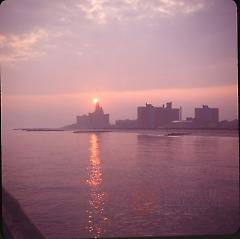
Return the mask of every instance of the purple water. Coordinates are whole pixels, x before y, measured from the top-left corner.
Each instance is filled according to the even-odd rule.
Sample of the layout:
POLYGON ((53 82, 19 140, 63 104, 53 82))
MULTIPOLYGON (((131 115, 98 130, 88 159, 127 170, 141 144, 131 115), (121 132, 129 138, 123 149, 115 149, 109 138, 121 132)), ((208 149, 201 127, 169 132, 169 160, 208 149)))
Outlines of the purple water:
POLYGON ((84 133, 74 134, 70 132, 35 132, 12 131, 3 133, 2 142, 2 148, 3 184, 10 193, 17 198, 25 211, 46 237, 52 239, 99 237, 159 236, 176 235, 226 234, 235 232, 239 226, 239 173, 238 136, 230 134, 222 135, 207 133, 200 135, 196 134, 172 137, 161 136, 162 132, 132 132, 84 133))

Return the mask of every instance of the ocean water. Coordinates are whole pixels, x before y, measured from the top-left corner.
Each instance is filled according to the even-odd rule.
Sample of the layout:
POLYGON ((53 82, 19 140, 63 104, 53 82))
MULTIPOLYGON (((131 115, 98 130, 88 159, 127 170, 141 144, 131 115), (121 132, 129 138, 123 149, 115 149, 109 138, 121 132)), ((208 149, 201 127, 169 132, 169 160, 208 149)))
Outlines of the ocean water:
POLYGON ((107 237, 128 237, 151 236, 225 234, 234 233, 239 226, 239 161, 238 149, 239 140, 236 135, 226 133, 222 135, 212 132, 201 134, 194 132, 190 135, 166 137, 161 131, 91 133, 53 132, 36 132, 10 131, 2 134, 2 163, 3 185, 20 203, 27 214, 47 238, 52 239, 107 237))

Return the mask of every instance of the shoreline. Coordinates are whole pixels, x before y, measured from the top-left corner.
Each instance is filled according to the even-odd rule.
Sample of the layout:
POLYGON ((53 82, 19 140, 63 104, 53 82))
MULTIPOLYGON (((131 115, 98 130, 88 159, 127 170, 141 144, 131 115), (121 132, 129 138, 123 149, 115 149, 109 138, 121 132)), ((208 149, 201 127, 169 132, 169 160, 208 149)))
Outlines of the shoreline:
POLYGON ((100 129, 102 128, 97 129, 85 128, 87 129, 81 128, 65 128, 67 129, 61 128, 13 128, 12 130, 31 131, 72 131, 87 132, 94 131, 98 132, 103 131, 109 132, 116 131, 140 131, 138 130, 147 131, 164 131, 175 130, 177 131, 182 130, 191 131, 195 130, 212 131, 239 131, 239 129, 237 128, 206 128, 208 127, 203 128, 199 127, 193 128, 186 127, 188 128, 170 127, 163 128, 165 127, 161 128, 106 128, 100 129))
POLYGON ((213 129, 209 128, 205 129, 193 128, 175 128, 143 129, 118 129, 114 128, 110 129, 81 129, 77 128, 73 129, 51 128, 21 128, 17 129, 11 129, 14 130, 18 130, 28 132, 60 132, 83 133, 112 133, 116 132, 123 133, 127 133, 148 134, 154 134, 152 135, 165 134, 162 136, 169 136, 173 135, 180 136, 211 136, 232 137, 239 137, 239 129, 233 129, 215 128, 213 129))

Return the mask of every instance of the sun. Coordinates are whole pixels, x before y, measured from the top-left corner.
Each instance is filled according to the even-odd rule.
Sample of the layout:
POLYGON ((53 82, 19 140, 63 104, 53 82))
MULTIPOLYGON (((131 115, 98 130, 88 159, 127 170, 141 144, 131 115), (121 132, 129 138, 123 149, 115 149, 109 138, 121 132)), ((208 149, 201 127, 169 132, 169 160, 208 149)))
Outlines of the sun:
POLYGON ((98 98, 95 98, 92 100, 94 104, 97 104, 99 102, 98 98))

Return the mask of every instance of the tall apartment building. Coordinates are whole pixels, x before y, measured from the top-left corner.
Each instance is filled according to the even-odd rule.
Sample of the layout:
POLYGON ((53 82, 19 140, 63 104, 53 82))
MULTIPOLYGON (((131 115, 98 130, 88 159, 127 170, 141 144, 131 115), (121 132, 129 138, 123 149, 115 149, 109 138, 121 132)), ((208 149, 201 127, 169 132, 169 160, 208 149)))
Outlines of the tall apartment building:
POLYGON ((195 108, 195 121, 198 123, 217 123, 219 120, 219 109, 217 108, 210 108, 206 105, 202 105, 204 106, 201 108, 195 108))
POLYGON ((155 107, 150 104, 146 104, 146 106, 141 106, 137 108, 137 119, 138 127, 141 128, 156 128, 160 126, 163 126, 175 120, 180 120, 181 110, 181 108, 172 108, 172 103, 168 102, 165 108, 164 104, 162 107, 155 107))
POLYGON ((156 111, 155 106, 154 108, 151 104, 147 104, 146 102, 146 106, 141 106, 137 108, 137 123, 139 128, 156 128, 156 111))

